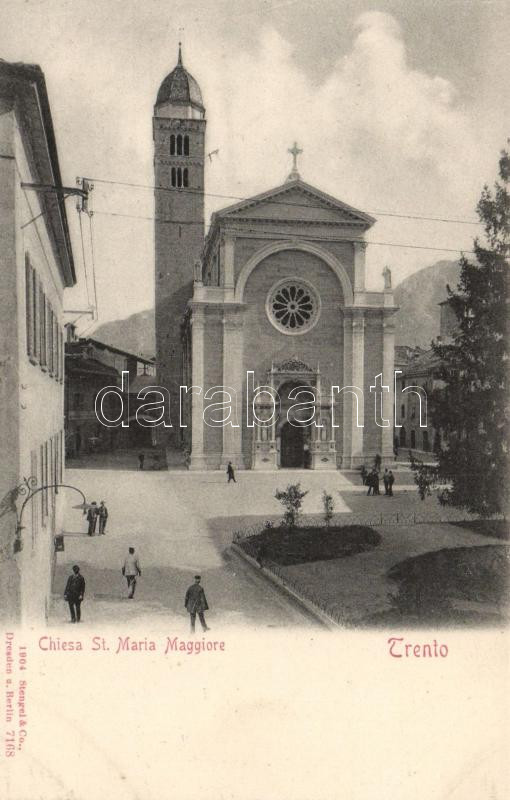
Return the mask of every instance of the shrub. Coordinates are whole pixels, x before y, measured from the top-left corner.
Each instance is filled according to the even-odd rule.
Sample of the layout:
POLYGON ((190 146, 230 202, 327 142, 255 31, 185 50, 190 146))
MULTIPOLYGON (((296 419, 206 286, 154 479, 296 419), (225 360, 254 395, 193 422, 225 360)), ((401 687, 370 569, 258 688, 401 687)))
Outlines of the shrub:
POLYGON ((308 494, 308 491, 301 492, 300 483, 297 484, 292 484, 287 486, 286 490, 277 490, 275 494, 275 498, 280 501, 285 509, 283 520, 283 526, 292 531, 296 526, 300 515, 303 498, 308 494))
POLYGON ((324 490, 323 489, 322 499, 324 511, 324 518, 326 526, 329 527, 332 517, 333 517, 334 507, 333 497, 324 490))

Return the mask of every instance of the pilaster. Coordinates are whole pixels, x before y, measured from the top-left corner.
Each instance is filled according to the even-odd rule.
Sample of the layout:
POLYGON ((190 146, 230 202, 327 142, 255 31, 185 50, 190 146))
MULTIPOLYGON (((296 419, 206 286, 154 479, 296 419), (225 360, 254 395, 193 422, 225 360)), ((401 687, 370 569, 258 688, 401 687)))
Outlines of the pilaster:
POLYGON ((221 234, 220 245, 220 261, 223 278, 222 282, 225 289, 231 290, 233 295, 235 282, 234 269, 235 235, 230 232, 225 232, 221 234))
POLYGON ((204 430, 203 407, 204 379, 204 343, 205 321, 205 308, 193 305, 191 323, 192 349, 192 386, 201 388, 201 394, 193 393, 191 399, 191 421, 192 425, 191 440, 190 470, 207 468, 204 456, 204 430))
POLYGON ((365 270, 366 272, 365 262, 367 243, 363 241, 357 241, 353 243, 354 251, 354 292, 361 292, 365 291, 365 270))
POLYGON ((389 392, 383 391, 383 419, 389 420, 390 426, 382 428, 382 455, 383 459, 393 459, 394 433, 394 358, 395 336, 395 324, 392 316, 394 312, 391 309, 390 313, 386 312, 383 321, 383 365, 382 372, 383 384, 389 387, 389 392))
POLYGON ((242 452, 242 408, 243 386, 243 313, 238 306, 231 308, 226 306, 223 313, 223 385, 226 390, 233 389, 232 401, 236 404, 231 422, 236 424, 228 424, 223 427, 222 467, 226 467, 230 460, 237 469, 244 467, 242 452))
MULTIPOLYGON (((349 386, 356 387, 363 392, 364 386, 364 340, 365 322, 364 311, 360 309, 345 309, 344 321, 344 387, 349 386)), ((358 426, 358 419, 361 426, 364 424, 364 404, 362 399, 358 404, 356 395, 351 392, 344 391, 343 396, 343 453, 342 464, 343 468, 351 468, 363 463, 363 428, 358 426)))

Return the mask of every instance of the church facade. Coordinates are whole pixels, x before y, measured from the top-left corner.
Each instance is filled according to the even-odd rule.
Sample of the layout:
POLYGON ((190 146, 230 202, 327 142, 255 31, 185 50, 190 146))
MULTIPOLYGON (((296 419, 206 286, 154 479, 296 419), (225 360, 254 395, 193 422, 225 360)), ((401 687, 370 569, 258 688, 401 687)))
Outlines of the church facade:
POLYGON ((347 469, 372 461, 376 454, 391 459, 393 452, 394 301, 389 275, 383 293, 365 290, 365 234, 375 220, 300 179, 296 163, 298 147, 291 148, 295 164, 285 184, 216 212, 204 240, 204 201, 205 112, 199 86, 184 68, 180 53, 178 65, 162 84, 154 113, 156 192, 156 327, 158 382, 169 389, 173 408, 181 407, 179 424, 171 429, 172 444, 187 448, 190 469, 219 469, 231 461, 237 468, 272 470, 280 468, 347 469), (377 376, 389 388, 377 393, 377 376))

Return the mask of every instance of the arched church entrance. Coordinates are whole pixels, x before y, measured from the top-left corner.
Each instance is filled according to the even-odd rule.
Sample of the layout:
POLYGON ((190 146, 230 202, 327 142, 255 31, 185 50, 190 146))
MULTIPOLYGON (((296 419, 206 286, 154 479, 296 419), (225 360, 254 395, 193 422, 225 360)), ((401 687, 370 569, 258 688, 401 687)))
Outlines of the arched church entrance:
POLYGON ((279 448, 280 452, 279 467, 284 468, 310 468, 310 443, 311 427, 302 420, 310 415, 310 410, 303 413, 300 409, 292 410, 292 406, 298 402, 302 402, 306 399, 313 403, 313 387, 304 382, 288 381, 279 387, 280 407, 279 448), (302 395, 298 398, 290 399, 289 394, 292 390, 308 388, 309 385, 310 391, 308 398, 302 395))
POLYGON ((307 452, 306 447, 305 427, 294 425, 287 421, 282 427, 281 432, 281 437, 280 464, 282 468, 303 468, 307 466, 306 461, 306 456, 307 452))

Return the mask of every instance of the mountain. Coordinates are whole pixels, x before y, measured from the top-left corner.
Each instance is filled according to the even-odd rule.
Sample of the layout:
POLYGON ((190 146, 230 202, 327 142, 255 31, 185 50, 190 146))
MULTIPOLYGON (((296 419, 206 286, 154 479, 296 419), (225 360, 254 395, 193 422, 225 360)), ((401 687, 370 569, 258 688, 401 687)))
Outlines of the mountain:
POLYGON ((395 287, 394 293, 395 303, 399 308, 394 317, 396 326, 395 335, 395 345, 405 345, 418 346, 429 349, 431 340, 439 335, 440 327, 440 312, 439 303, 447 298, 446 285, 449 284, 453 289, 457 285, 460 273, 459 261, 444 260, 422 269, 407 278, 395 287))
POLYGON ((102 324, 89 335, 102 342, 134 354, 150 358, 155 355, 155 332, 154 309, 149 309, 136 313, 126 318, 102 324))
MULTIPOLYGON (((419 346, 426 349, 430 348, 430 341, 439 334, 440 309, 438 304, 446 299, 446 283, 456 287, 460 271, 459 262, 444 260, 424 268, 413 274, 396 286, 394 292, 395 302, 399 309, 394 318, 396 323, 395 340, 396 345, 419 346)), ((101 341, 124 350, 151 358, 155 353, 154 309, 149 309, 132 315, 125 319, 106 323, 98 327, 91 335, 101 341)))

